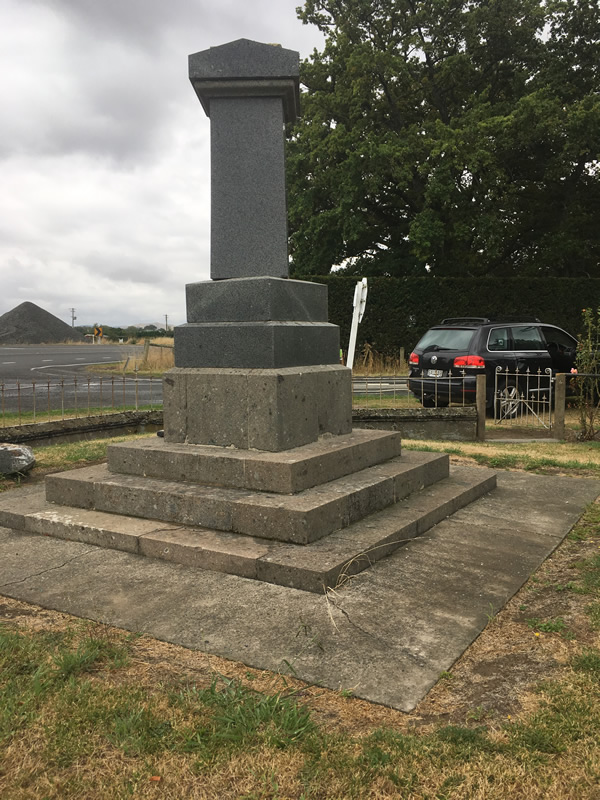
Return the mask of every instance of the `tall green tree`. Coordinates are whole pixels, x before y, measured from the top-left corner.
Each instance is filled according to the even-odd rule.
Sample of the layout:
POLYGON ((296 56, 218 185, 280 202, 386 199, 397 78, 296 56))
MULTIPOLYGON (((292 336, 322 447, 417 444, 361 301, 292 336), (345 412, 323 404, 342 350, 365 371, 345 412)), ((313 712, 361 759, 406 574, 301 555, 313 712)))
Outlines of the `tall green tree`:
POLYGON ((326 36, 323 52, 316 52, 301 66, 302 118, 290 132, 288 146, 288 177, 293 274, 325 274, 335 265, 344 265, 347 273, 369 275, 596 275, 600 259, 600 7, 596 0, 308 0, 297 12, 304 23, 316 25, 326 36))

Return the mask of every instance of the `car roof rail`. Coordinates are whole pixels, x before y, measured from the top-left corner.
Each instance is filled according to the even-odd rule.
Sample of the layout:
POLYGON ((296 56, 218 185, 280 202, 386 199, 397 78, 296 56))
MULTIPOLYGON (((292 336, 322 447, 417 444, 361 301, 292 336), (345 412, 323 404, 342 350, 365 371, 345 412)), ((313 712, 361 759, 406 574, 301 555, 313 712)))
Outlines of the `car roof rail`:
POLYGON ((457 325, 482 325, 491 322, 490 318, 476 317, 457 317, 453 318, 444 318, 440 324, 445 325, 443 324, 450 325, 450 324, 457 325))
POLYGON ((491 319, 490 322, 497 323, 541 323, 541 320, 537 317, 525 315, 513 316, 508 315, 491 319))

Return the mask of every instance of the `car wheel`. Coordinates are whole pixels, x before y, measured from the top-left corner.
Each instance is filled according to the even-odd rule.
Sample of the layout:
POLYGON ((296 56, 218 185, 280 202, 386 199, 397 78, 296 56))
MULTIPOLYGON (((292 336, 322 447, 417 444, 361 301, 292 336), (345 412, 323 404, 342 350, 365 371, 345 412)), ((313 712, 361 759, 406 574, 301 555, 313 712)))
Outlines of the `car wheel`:
POLYGON ((501 420, 516 417, 518 413, 520 404, 520 394, 518 386, 514 383, 510 381, 506 381, 498 390, 496 400, 496 418, 501 420))
POLYGON ((437 403, 435 395, 424 395, 421 399, 422 407, 429 408, 445 408, 449 405, 448 401, 437 398, 437 403))

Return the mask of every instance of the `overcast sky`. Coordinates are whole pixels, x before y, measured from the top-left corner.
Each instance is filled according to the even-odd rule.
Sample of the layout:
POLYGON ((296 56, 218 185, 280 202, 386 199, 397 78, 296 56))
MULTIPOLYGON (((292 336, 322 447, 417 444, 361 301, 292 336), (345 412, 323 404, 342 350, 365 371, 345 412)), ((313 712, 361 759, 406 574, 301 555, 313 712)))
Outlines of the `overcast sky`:
POLYGON ((323 42, 319 31, 298 21, 295 10, 299 0, 17 0, 0 0, 0 315, 24 301, 32 301, 70 324, 72 307, 76 308, 77 324, 124 325, 143 322, 185 322, 185 283, 209 279, 210 204, 209 199, 209 123, 187 77, 187 54, 241 38, 280 44, 306 57, 323 42))

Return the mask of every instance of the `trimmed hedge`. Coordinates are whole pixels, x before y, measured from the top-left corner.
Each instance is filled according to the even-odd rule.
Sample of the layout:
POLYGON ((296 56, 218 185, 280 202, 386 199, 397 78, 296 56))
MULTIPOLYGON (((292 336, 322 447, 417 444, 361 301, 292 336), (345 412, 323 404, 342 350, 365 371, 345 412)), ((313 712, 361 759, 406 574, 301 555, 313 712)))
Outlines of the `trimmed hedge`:
MULTIPOLYGON (((407 355, 430 326, 440 323, 443 318, 466 316, 499 317, 534 316, 544 322, 557 325, 575 335, 581 331, 583 307, 600 307, 600 278, 483 278, 477 279, 418 277, 397 278, 373 277, 368 279, 368 294, 364 318, 358 329, 356 353, 360 353, 366 342, 381 355, 397 356, 402 347, 407 355)), ((347 350, 352 314, 352 302, 357 278, 332 274, 309 279, 329 286, 329 321, 340 326, 342 349, 347 350)))

